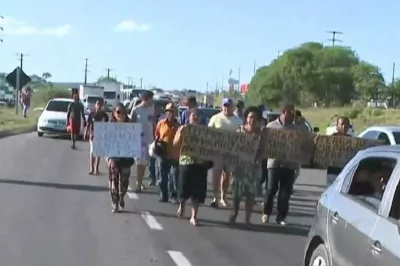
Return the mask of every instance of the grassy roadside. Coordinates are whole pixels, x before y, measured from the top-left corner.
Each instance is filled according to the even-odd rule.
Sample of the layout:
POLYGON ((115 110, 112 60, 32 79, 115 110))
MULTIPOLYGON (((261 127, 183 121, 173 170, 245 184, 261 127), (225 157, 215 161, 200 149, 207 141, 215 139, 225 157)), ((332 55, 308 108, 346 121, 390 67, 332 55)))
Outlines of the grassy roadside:
POLYGON ((60 97, 70 97, 68 90, 60 88, 48 87, 45 86, 38 89, 34 92, 31 101, 32 105, 28 111, 27 118, 23 118, 22 113, 22 108, 19 107, 18 114, 15 114, 15 107, 11 108, 4 107, 0 107, 0 132, 5 131, 17 132, 26 130, 36 125, 37 120, 41 113, 42 112, 33 110, 38 107, 44 107, 49 100, 53 98, 60 97))
POLYGON ((326 128, 332 121, 336 121, 336 118, 341 115, 349 116, 357 134, 361 132, 366 128, 370 126, 379 125, 400 125, 400 109, 383 109, 361 108, 308 108, 306 109, 301 109, 303 115, 311 124, 313 126, 320 127, 321 133, 325 133, 326 128))

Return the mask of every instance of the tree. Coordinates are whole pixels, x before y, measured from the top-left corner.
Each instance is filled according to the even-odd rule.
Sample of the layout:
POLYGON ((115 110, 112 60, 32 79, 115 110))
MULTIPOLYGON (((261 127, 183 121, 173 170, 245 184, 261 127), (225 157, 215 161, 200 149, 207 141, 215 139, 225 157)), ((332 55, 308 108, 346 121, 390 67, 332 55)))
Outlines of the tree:
POLYGON ((48 80, 49 79, 53 76, 49 73, 49 72, 45 72, 42 74, 42 78, 46 83, 48 80))
POLYGON ((342 105, 347 104, 356 99, 370 100, 379 96, 385 89, 385 82, 383 76, 378 67, 359 59, 356 52, 347 47, 336 46, 332 47, 324 46, 320 43, 308 42, 292 49, 287 50, 282 56, 272 61, 269 65, 261 67, 257 70, 249 85, 249 91, 246 96, 246 100, 254 104, 267 104, 271 106, 277 105, 281 102, 289 102, 298 105, 310 106, 315 103, 319 105, 342 105))
POLYGON ((100 76, 97 81, 97 82, 110 81, 119 82, 116 77, 109 77, 109 78, 106 76, 100 76))

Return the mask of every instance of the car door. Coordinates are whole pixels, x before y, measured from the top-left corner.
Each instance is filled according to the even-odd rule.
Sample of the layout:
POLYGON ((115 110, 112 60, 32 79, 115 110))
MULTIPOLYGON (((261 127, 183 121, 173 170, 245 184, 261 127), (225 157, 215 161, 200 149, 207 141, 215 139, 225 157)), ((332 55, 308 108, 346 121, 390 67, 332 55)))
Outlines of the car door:
POLYGON ((384 205, 380 210, 380 216, 377 223, 370 236, 370 251, 373 255, 375 264, 377 266, 385 265, 386 266, 396 266, 400 265, 400 191, 400 186, 399 182, 400 174, 398 169, 397 174, 392 176, 385 190, 383 201, 384 205))
MULTIPOLYGON (((356 171, 350 171, 345 178, 343 183, 338 193, 336 193, 334 198, 330 203, 328 215, 328 239, 332 254, 332 261, 334 266, 371 266, 375 265, 371 251, 370 244, 370 235, 378 220, 378 209, 373 208, 370 204, 365 204, 357 198, 348 193, 356 171)), ((369 158, 370 155, 359 156, 358 163, 365 159, 369 158)), ((374 153, 374 158, 377 157, 374 153)))

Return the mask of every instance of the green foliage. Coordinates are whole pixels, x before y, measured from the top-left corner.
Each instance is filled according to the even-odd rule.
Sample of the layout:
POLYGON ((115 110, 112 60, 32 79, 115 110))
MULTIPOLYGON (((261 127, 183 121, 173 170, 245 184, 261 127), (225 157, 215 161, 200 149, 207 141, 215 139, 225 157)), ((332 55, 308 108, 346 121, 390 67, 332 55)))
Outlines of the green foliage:
MULTIPOLYGON (((337 46, 333 47, 323 46, 322 44, 310 42, 289 50, 266 66, 260 67, 251 81, 249 87, 249 91, 246 96, 247 103, 256 104, 264 103, 270 106, 274 106, 284 101, 303 106, 311 106, 315 104, 319 106, 341 106, 349 104, 353 101, 360 99, 364 101, 368 101, 372 99, 382 99, 388 97, 389 91, 386 87, 383 76, 378 67, 364 61, 360 60, 355 52, 349 48, 337 46)), ((355 117, 360 113, 360 109, 355 109, 348 114, 355 117)), ((400 90, 400 82, 396 85, 400 90)))
POLYGON ((36 89, 32 96, 32 104, 35 106, 42 106, 46 104, 50 99, 57 98, 70 98, 71 96, 69 91, 64 89, 52 87, 47 87, 42 87, 38 88, 40 89, 36 89))

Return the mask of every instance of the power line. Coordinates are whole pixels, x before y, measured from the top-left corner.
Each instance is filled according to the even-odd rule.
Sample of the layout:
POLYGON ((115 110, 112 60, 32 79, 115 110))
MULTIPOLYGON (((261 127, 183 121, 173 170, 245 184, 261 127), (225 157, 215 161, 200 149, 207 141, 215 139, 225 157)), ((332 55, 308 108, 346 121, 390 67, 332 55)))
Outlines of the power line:
POLYGON ((332 38, 331 39, 327 39, 332 42, 332 47, 334 47, 336 42, 342 42, 342 40, 336 38, 338 37, 335 35, 340 35, 344 33, 337 31, 328 31, 328 33, 332 34, 332 38))

